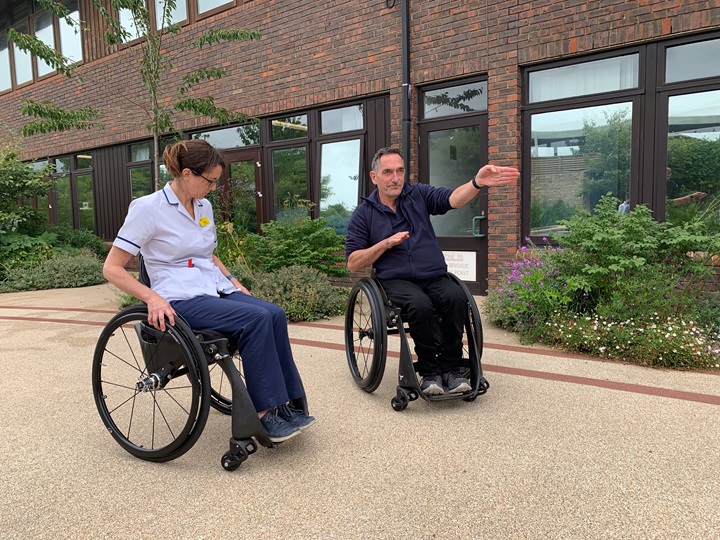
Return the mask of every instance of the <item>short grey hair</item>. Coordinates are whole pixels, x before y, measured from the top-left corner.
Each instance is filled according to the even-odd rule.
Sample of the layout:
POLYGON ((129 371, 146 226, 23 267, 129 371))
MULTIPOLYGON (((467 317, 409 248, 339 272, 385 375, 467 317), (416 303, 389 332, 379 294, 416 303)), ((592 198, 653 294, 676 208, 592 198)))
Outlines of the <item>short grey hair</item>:
POLYGON ((398 148, 392 147, 385 147, 378 150, 375 154, 371 163, 371 169, 374 173, 378 173, 380 159, 385 155, 396 154, 402 157, 402 153, 398 148))

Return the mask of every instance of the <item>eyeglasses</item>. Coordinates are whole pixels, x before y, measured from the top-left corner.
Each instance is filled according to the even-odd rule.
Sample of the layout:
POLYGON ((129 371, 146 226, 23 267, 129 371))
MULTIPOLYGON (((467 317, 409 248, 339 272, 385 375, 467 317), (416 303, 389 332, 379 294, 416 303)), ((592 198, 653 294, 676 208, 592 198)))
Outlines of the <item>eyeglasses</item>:
POLYGON ((210 187, 214 187, 217 183, 219 180, 219 178, 214 180, 211 180, 199 173, 194 170, 190 169, 193 174, 200 177, 206 181, 210 184, 210 187))

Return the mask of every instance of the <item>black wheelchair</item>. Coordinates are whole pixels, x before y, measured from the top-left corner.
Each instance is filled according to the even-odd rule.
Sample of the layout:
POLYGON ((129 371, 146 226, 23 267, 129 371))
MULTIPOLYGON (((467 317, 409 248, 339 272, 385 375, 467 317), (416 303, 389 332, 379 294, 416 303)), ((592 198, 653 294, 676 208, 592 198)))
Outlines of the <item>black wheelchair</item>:
POLYGON ((384 375, 388 351, 387 344, 388 335, 398 335, 400 339, 398 382, 396 394, 391 401, 392 408, 397 411, 404 411, 410 402, 422 397, 428 401, 459 399, 474 401, 477 396, 486 393, 490 384, 483 375, 481 361, 483 349, 483 337, 481 320, 475 300, 463 282, 455 274, 448 273, 449 277, 461 287, 467 300, 467 312, 464 323, 463 350, 463 364, 464 376, 470 380, 471 390, 463 393, 432 395, 424 395, 420 389, 420 383, 416 370, 415 359, 409 344, 409 330, 400 318, 400 309, 389 300, 378 280, 373 277, 362 278, 351 288, 345 315, 345 345, 347 359, 352 377, 359 387, 370 394, 379 387, 384 375))
MULTIPOLYGON (((115 315, 102 330, 94 352, 92 372, 92 383, 95 402, 102 421, 114 439, 128 452, 141 459, 157 462, 166 462, 182 456, 196 443, 206 424, 211 408, 231 417, 232 428, 229 449, 221 458, 221 466, 228 471, 236 470, 260 445, 270 448, 275 446, 260 423, 244 382, 241 360, 231 340, 217 332, 192 330, 182 316, 176 315, 174 327, 166 323, 166 331, 161 332, 147 322, 147 308, 144 304, 126 308, 115 315)), ((303 398, 291 401, 291 406, 308 414, 307 399, 303 398)), ((141 261, 140 281, 149 283, 141 261)))

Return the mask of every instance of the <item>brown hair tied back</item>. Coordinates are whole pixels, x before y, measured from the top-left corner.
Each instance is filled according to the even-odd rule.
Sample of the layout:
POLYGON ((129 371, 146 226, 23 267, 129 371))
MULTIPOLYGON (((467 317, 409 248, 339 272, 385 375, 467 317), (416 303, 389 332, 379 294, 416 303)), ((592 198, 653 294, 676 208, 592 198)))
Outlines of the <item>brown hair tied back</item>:
POLYGON ((187 168, 196 173, 202 174, 219 165, 225 168, 225 162, 221 153, 205 140, 201 139, 192 139, 185 141, 180 141, 165 148, 163 155, 164 163, 168 171, 173 178, 178 178, 182 173, 183 169, 187 168))

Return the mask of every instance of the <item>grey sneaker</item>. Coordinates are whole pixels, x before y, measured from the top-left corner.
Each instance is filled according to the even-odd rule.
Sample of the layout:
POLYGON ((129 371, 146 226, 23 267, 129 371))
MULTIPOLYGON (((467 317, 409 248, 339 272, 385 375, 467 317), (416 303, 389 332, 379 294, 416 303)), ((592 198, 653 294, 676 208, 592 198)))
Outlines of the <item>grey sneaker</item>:
POLYGON ((472 388, 468 379, 455 372, 449 372, 444 374, 443 378, 446 385, 449 393, 462 393, 470 391, 472 388))
POLYGON ((269 439, 274 443, 283 442, 301 433, 299 428, 282 419, 277 408, 272 410, 267 411, 260 420, 261 424, 268 434, 269 439))
POLYGON ((315 423, 316 420, 314 416, 304 414, 301 410, 293 408, 289 404, 285 404, 277 408, 279 417, 281 418, 291 425, 296 427, 301 430, 310 426, 315 423))
POLYGON ((442 375, 430 375, 423 377, 422 382, 420 388, 424 395, 439 395, 444 394, 442 379, 442 375))

